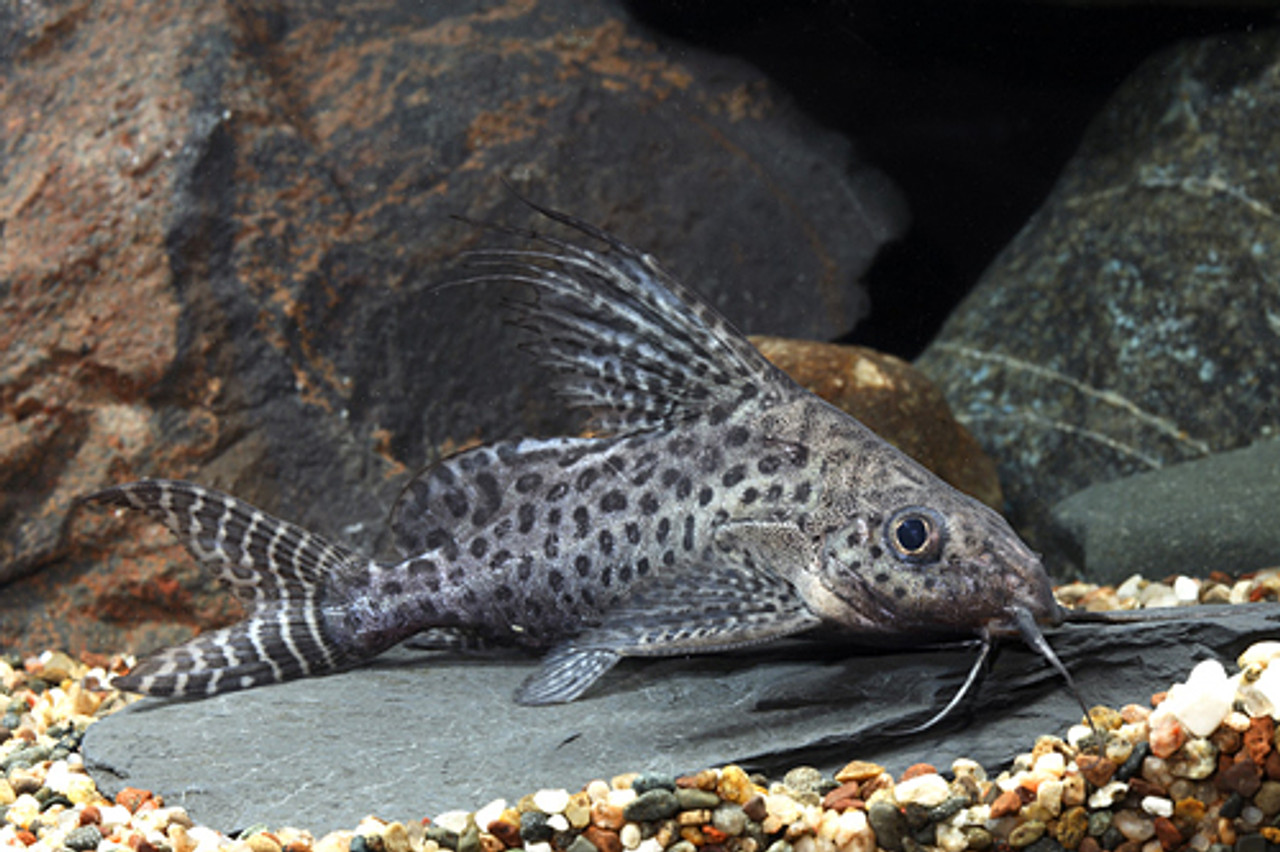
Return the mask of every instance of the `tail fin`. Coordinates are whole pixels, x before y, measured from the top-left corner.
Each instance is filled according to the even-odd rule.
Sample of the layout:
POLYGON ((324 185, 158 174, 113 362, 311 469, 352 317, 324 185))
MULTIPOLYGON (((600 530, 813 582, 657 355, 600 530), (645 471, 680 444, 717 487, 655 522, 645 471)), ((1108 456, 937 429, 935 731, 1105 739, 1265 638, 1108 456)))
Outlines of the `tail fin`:
POLYGON ((292 524, 276 519, 248 504, 219 492, 181 481, 146 480, 107 489, 81 498, 79 502, 104 503, 143 511, 169 529, 199 562, 218 569, 220 578, 252 609, 249 617, 236 625, 204 634, 146 658, 128 674, 114 678, 116 688, 153 695, 204 696, 344 669, 364 657, 347 649, 325 614, 326 586, 338 574, 361 566, 363 559, 292 524))

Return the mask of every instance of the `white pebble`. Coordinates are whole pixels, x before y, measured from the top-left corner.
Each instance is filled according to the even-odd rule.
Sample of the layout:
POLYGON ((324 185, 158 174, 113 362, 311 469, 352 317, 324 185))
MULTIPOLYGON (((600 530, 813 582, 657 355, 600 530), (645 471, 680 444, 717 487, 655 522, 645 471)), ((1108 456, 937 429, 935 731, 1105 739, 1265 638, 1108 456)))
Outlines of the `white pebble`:
POLYGON ((499 819, 502 813, 507 807, 507 799, 499 798, 492 801, 475 812, 474 820, 477 826, 482 830, 487 830, 488 826, 499 819))
POLYGON ((569 791, 562 789, 541 789, 533 794, 533 804, 539 810, 548 814, 562 814, 569 802, 570 796, 569 791))
POLYGON ((1140 844, 1153 837, 1155 833, 1155 828, 1153 822, 1130 810, 1119 810, 1113 818, 1113 825, 1126 839, 1140 844))
POLYGON ((1253 580, 1238 580, 1232 587, 1230 593, 1230 604, 1241 604, 1249 602, 1249 597, 1253 588, 1253 580))
POLYGON ((1039 773, 1043 773, 1060 778, 1064 773, 1065 769, 1065 758, 1063 754, 1059 752, 1046 752, 1037 759, 1033 767, 1033 771, 1039 773))
POLYGON ((570 825, 563 813, 551 814, 546 823, 553 831, 560 832, 569 831, 570 825))
POLYGON ((613 807, 624 808, 629 804, 636 799, 638 795, 634 789, 630 788, 623 788, 621 789, 609 789, 607 796, 607 803, 613 807))
POLYGON ((1139 574, 1133 574, 1121 583, 1116 589, 1116 596, 1120 599, 1127 599, 1136 598, 1141 590, 1146 584, 1146 580, 1139 574))
POLYGON ((603 779, 594 779, 586 785, 585 791, 592 802, 597 802, 606 801, 608 797, 610 789, 609 785, 603 779))
POLYGON ((1242 679, 1237 682, 1237 692, 1247 712, 1255 716, 1268 715, 1280 719, 1280 665, 1268 665, 1252 683, 1242 679))
POLYGON ((1186 605, 1198 603, 1200 590, 1200 582, 1192 578, 1180 574, 1175 580, 1173 586, 1173 591, 1178 603, 1182 605, 1186 605))
POLYGON ((936 826, 936 836, 937 846, 944 852, 963 852, 968 846, 968 839, 963 830, 948 823, 943 823, 936 826))
POLYGON ((926 773, 899 783, 894 787, 894 797, 901 804, 915 803, 929 807, 938 805, 947 799, 950 791, 947 781, 936 773, 926 773))
POLYGON ((636 848, 638 852, 663 852, 663 848, 657 837, 651 837, 642 841, 636 848))
POLYGON ((1140 805, 1143 811, 1154 816, 1161 817, 1172 817, 1174 809, 1173 802, 1168 798, 1157 796, 1146 796, 1141 801, 1140 805))
POLYGON ((1209 659, 1201 662, 1194 667, 1185 683, 1175 684, 1169 691, 1167 697, 1152 714, 1151 723, 1155 728, 1159 716, 1172 714, 1196 737, 1206 737, 1218 727, 1230 711, 1235 692, 1228 680, 1224 667, 1217 660, 1209 659))
POLYGON ((788 825, 798 820, 802 814, 801 806, 796 800, 785 794, 778 793, 766 795, 766 809, 768 814, 774 817, 783 825, 788 825))
POLYGON ((974 760, 967 758, 957 758, 952 764, 951 769, 953 774, 957 779, 966 776, 970 776, 979 782, 984 782, 988 780, 987 772, 981 764, 974 760))
POLYGON ((543 841, 523 844, 525 852, 553 852, 553 848, 550 842, 543 841))
POLYGON ((433 822, 437 825, 454 832, 460 834, 466 831, 470 815, 468 811, 454 810, 442 813, 435 818, 433 822))
POLYGON ((1275 659, 1280 656, 1280 641, 1269 640, 1253 643, 1238 657, 1237 662, 1238 666, 1243 669, 1254 663, 1265 666, 1275 659))
POLYGON ((108 806, 99 806, 100 818, 99 824, 104 834, 108 834, 114 828, 129 825, 131 818, 131 813, 127 808, 121 805, 112 805, 108 806))
POLYGON ((1125 782, 1117 781, 1111 781, 1090 795, 1088 801, 1089 807, 1095 810, 1109 808, 1116 801, 1124 796, 1128 790, 1128 786, 1125 782))
POLYGON ((638 848, 642 841, 641 832, 639 825, 633 822, 627 822, 623 826, 619 834, 620 840, 624 848, 633 850, 638 848))
POLYGON ((1173 589, 1163 583, 1151 583, 1140 591, 1136 598, 1142 606, 1148 608, 1172 607, 1178 605, 1178 599, 1173 589))

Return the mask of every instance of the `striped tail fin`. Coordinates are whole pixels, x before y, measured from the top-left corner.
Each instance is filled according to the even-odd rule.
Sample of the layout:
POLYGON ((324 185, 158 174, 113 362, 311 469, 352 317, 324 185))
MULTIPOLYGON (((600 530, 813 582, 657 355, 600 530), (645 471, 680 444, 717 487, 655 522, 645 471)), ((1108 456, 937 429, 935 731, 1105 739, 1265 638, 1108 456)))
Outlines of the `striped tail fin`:
POLYGON ((128 674, 114 678, 116 688, 153 695, 205 696, 344 669, 368 656, 354 650, 335 607, 326 608, 327 587, 344 574, 363 569, 367 561, 299 527, 270 516, 248 504, 219 492, 181 481, 146 480, 107 489, 81 498, 79 502, 104 503, 143 511, 169 529, 198 561, 218 570, 220 579, 250 608, 250 616, 236 625, 206 633, 146 658, 128 674))

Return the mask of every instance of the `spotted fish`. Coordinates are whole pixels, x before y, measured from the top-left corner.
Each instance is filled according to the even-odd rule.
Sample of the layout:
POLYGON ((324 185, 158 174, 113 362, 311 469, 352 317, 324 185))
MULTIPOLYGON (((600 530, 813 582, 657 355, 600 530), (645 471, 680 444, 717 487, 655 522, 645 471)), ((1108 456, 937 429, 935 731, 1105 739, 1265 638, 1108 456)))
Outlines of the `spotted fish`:
POLYGON ((426 629, 545 651, 542 667, 517 690, 520 703, 539 704, 574 700, 623 657, 680 655, 740 648, 826 628, 861 639, 919 640, 927 635, 977 636, 988 649, 993 636, 1020 633, 1047 649, 1035 624, 1062 620, 1040 561, 997 513, 946 484, 852 418, 801 387, 769 362, 717 312, 645 254, 572 217, 538 207, 541 213, 590 237, 592 248, 526 231, 524 247, 476 252, 474 281, 519 282, 530 295, 516 309, 529 346, 553 372, 555 391, 594 413, 594 437, 523 438, 474 448, 443 460, 409 483, 390 516, 399 560, 372 560, 222 493, 185 482, 150 480, 108 488, 83 499, 144 511, 175 534, 197 560, 211 566, 252 611, 246 620, 154 654, 115 682, 119 688, 156 695, 209 695, 349 668, 426 629))

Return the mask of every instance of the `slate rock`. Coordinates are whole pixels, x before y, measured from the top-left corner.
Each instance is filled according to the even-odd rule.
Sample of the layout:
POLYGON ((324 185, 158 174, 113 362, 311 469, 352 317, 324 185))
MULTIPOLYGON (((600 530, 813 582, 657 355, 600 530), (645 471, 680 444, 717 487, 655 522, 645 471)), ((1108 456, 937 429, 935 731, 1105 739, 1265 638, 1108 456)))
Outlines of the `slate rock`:
MULTIPOLYGON (((583 698, 564 706, 522 707, 506 699, 538 663, 527 656, 475 658, 394 650, 368 666, 335 676, 298 681, 195 701, 144 699, 89 727, 82 745, 89 773, 109 798, 126 785, 151 789, 202 823, 227 831, 256 823, 297 825, 318 833, 353 826, 368 813, 404 821, 455 809, 472 810, 499 796, 513 801, 538 788, 577 789, 593 778, 634 771, 677 776, 733 761, 776 778, 804 763, 832 776, 854 755, 881 764, 896 775, 921 760, 943 768, 962 755, 997 770, 1046 733, 1062 734, 1081 717, 1079 707, 1050 666, 1016 642, 1002 647, 988 676, 958 715, 935 731, 909 737, 897 733, 930 717, 949 700, 973 661, 972 649, 873 650, 796 641, 732 654, 646 661, 627 660, 583 698), (358 735, 361 765, 378 768, 352 783, 351 737, 358 735), (476 706, 485 707, 483 724, 477 723, 476 706)), ((1280 608, 1273 604, 1199 608, 1176 621, 1118 625, 1068 625, 1047 633, 1090 705, 1140 703, 1184 678, 1195 661, 1212 656, 1230 662, 1251 642, 1273 637, 1280 624, 1280 608)))
POLYGON ((1229 565, 1233 574, 1280 565, 1280 525, 1276 525, 1276 509, 1280 502, 1280 440, 1268 440, 1243 448, 1086 488, 1052 507, 1052 517, 1091 579, 1117 585, 1134 572, 1150 577, 1166 576, 1173 565, 1192 576, 1203 577, 1216 566, 1229 565))
POLYGON ((824 338, 849 330, 866 309, 857 277, 905 221, 901 201, 883 176, 853 159, 848 141, 810 125, 753 67, 703 51, 661 43, 634 24, 617 0, 540 0, 485 9, 459 2, 185 4, 168 0, 139 15, 115 6, 34 5, 0 17, 0 106, 7 117, 0 208, 4 220, 3 317, 0 327, 0 610, 0 643, 12 648, 116 651, 153 647, 235 619, 238 610, 170 541, 135 518, 67 517, 72 498, 108 484, 148 476, 182 477, 213 485, 367 553, 383 547, 386 512, 407 476, 439 453, 474 440, 563 431, 578 422, 544 392, 545 377, 511 346, 498 287, 434 287, 466 273, 450 263, 462 250, 500 239, 450 215, 526 225, 533 216, 502 184, 603 226, 651 252, 747 329, 824 338))
MULTIPOLYGON (((1280 360, 1275 357, 1280 327, 1280 223, 1274 202, 1280 191, 1280 33, 1269 31, 1184 42, 1147 61, 1127 80, 1090 127, 1078 151, 1041 209, 996 260, 916 365, 938 381, 961 422, 970 428, 998 463, 1012 521, 1043 550, 1053 545, 1049 507, 1086 486, 1243 446, 1278 432, 1280 413, 1270 389, 1280 387, 1280 360)), ((1072 573, 1066 553, 1048 553, 1058 574, 1072 573)))

